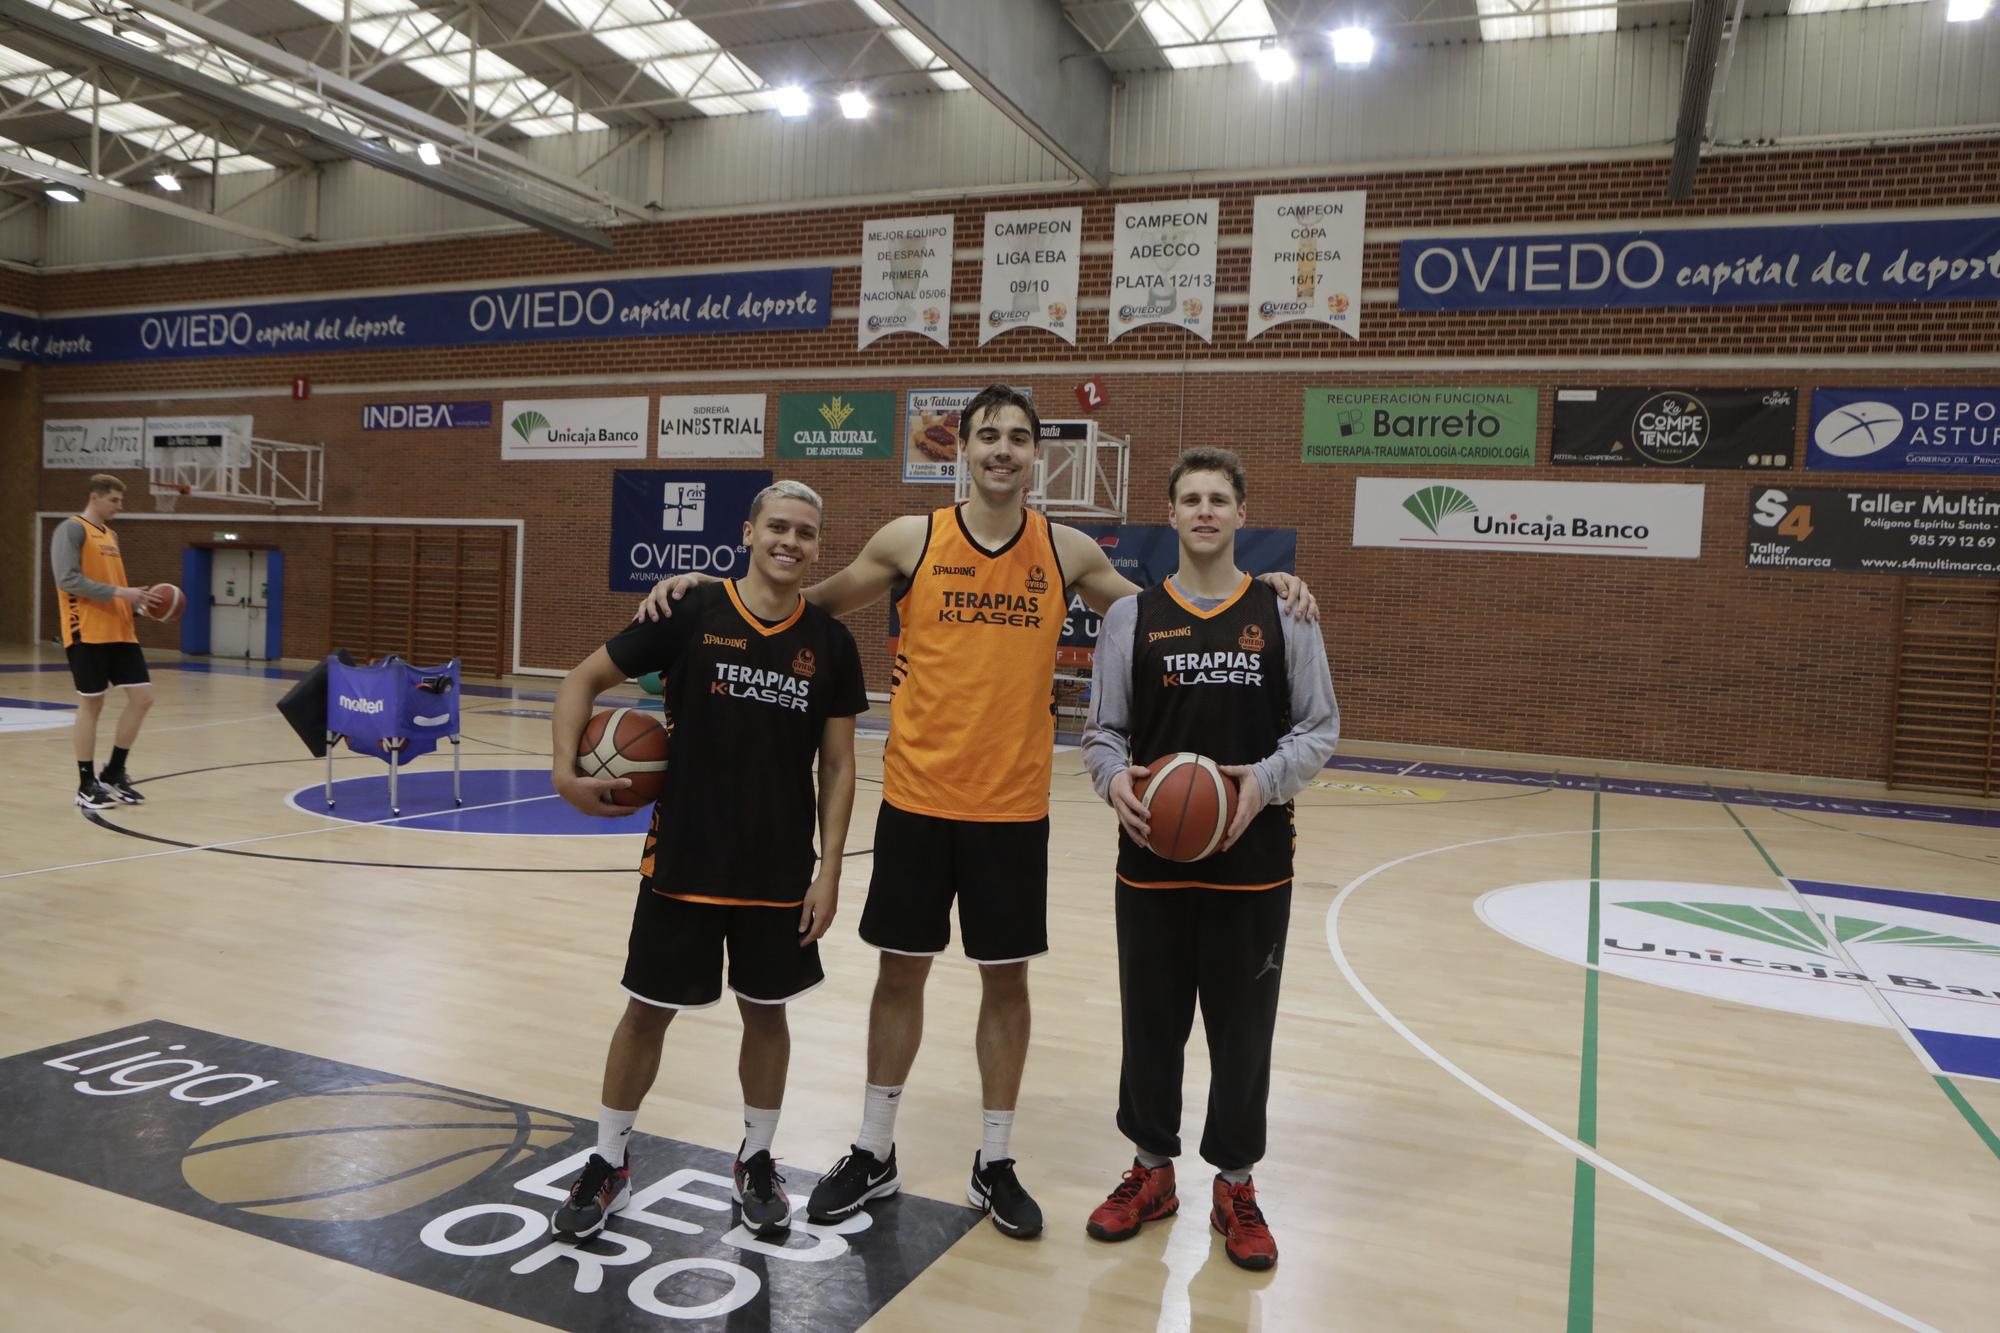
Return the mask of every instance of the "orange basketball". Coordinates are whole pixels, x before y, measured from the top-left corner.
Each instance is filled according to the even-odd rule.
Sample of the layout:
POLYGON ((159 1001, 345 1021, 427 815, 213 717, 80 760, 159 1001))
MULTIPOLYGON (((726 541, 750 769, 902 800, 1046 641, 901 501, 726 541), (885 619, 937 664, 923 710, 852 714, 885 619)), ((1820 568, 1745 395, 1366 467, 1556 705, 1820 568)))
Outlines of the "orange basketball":
POLYGON ((1187 751, 1166 755, 1147 766, 1151 772, 1140 795, 1149 815, 1149 846, 1159 857, 1178 862, 1198 861, 1216 852, 1236 811, 1236 787, 1210 759, 1187 751))
POLYGON ((609 792, 613 804, 635 808, 654 803, 663 788, 669 748, 669 733, 656 717, 629 707, 596 712, 587 723, 578 741, 577 771, 585 777, 629 778, 631 786, 609 792))
POLYGON ((141 607, 142 613, 149 618, 169 623, 179 619, 185 607, 185 598, 178 586, 168 583, 161 583, 150 586, 141 607))

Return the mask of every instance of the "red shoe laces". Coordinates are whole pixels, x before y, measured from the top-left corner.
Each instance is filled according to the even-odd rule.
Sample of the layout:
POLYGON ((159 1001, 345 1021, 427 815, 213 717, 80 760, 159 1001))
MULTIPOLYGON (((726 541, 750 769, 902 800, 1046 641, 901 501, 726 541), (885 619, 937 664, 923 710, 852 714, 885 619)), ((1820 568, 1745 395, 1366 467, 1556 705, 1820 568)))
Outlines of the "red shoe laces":
POLYGON ((1268 1234, 1268 1228, 1254 1195, 1246 1183, 1242 1186, 1232 1187, 1228 1190, 1236 1223, 1239 1228, 1248 1232, 1268 1234))
POLYGON ((1124 1173, 1119 1186, 1114 1189, 1109 1202, 1122 1204, 1131 1202, 1144 1188, 1151 1173, 1136 1164, 1124 1173))

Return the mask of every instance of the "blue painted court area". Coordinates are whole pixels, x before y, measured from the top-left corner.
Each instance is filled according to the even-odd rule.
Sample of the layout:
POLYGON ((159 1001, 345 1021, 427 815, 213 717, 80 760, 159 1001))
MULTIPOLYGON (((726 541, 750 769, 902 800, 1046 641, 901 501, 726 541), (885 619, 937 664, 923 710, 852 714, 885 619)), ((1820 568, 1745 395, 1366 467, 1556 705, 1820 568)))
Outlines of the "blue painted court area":
POLYGON ((327 809, 323 784, 302 787, 287 796, 287 803, 307 814, 352 823, 376 823, 395 820, 386 827, 408 830, 514 836, 589 836, 644 834, 651 817, 650 805, 618 818, 596 818, 577 812, 552 792, 548 769, 467 769, 462 775, 463 808, 453 807, 451 770, 426 767, 403 771, 398 778, 399 817, 391 812, 387 771, 336 780, 333 786, 334 809, 327 809))

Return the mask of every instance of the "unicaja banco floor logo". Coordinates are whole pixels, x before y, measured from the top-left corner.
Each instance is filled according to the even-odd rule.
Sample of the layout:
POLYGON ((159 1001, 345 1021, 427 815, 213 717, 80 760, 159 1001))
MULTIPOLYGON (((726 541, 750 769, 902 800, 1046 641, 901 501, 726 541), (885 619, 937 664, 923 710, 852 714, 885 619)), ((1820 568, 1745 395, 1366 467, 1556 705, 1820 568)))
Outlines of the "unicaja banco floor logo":
POLYGON ((1433 534, 1439 534, 1439 524, 1452 515, 1460 513, 1477 512, 1477 506, 1469 496, 1457 488, 1443 485, 1434 485, 1417 490, 1403 502, 1403 508, 1409 512, 1433 534))
MULTIPOLYGON (((1817 919, 1797 909, 1761 907, 1735 903, 1675 901, 1622 901, 1617 906, 1825 958, 1837 957, 1817 919)), ((1831 925, 1834 939, 1843 945, 1874 943, 2000 956, 2000 944, 1984 943, 1967 937, 1862 918, 1830 914, 1825 919, 1831 925)))
POLYGON ((510 428, 524 441, 531 441, 535 431, 548 426, 549 422, 545 415, 536 411, 526 411, 516 416, 510 423, 510 428))

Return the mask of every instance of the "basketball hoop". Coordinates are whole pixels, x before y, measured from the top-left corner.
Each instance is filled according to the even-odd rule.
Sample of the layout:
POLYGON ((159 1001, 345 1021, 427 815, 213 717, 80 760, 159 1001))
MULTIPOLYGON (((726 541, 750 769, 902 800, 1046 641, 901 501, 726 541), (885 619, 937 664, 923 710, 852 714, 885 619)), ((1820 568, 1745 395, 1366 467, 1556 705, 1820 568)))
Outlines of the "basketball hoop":
POLYGON ((152 487, 156 510, 162 513, 174 513, 178 502, 181 498, 191 493, 191 485, 176 483, 159 483, 152 487))

